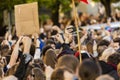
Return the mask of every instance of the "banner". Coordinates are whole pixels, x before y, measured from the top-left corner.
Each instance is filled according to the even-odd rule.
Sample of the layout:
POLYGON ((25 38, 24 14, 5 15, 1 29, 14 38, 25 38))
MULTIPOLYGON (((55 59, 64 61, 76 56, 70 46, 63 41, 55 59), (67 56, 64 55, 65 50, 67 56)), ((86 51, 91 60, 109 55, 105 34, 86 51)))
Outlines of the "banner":
MULTIPOLYGON (((107 23, 103 23, 105 24, 97 24, 85 26, 82 26, 82 28, 91 29, 101 29, 101 27, 107 27, 108 26, 107 23)), ((111 22, 110 25, 111 28, 116 28, 120 27, 120 22, 111 22)))
POLYGON ((33 3, 23 4, 13 6, 15 7, 15 24, 16 28, 17 36, 26 35, 32 35, 34 33, 38 33, 39 34, 40 33, 39 24, 38 9, 38 3, 36 2, 33 3))

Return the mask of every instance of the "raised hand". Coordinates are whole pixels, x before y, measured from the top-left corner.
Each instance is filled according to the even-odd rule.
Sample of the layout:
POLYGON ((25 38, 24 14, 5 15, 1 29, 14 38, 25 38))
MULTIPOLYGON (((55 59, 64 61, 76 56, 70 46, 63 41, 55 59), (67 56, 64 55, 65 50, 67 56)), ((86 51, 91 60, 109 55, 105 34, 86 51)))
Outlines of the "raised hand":
POLYGON ((23 53, 29 53, 30 51, 31 44, 32 42, 31 38, 24 36, 26 37, 23 37, 22 41, 24 46, 24 50, 23 53))
POLYGON ((64 41, 61 35, 59 34, 58 33, 55 37, 62 45, 64 42, 64 41))
POLYGON ((62 33, 62 31, 58 26, 54 26, 53 25, 52 30, 55 30, 59 32, 57 33, 62 33))

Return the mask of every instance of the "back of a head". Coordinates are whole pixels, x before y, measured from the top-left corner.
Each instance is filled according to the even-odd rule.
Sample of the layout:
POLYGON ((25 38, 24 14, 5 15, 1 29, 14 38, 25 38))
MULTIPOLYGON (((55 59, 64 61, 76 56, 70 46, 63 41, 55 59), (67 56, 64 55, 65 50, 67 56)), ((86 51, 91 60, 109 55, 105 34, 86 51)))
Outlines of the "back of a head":
POLYGON ((75 57, 71 55, 65 55, 61 57, 58 59, 58 62, 56 66, 57 68, 60 67, 65 66, 69 68, 75 73, 77 68, 79 64, 79 60, 75 57))
POLYGON ((55 43, 52 39, 48 39, 46 42, 46 46, 47 45, 55 44, 55 43))
POLYGON ((18 80, 15 76, 11 75, 11 76, 6 77, 1 80, 18 80))
POLYGON ((47 50, 43 59, 43 62, 48 66, 52 66, 50 67, 55 68, 55 65, 57 61, 57 58, 54 50, 50 49, 48 50, 47 50))
POLYGON ((40 59, 35 59, 34 62, 35 64, 39 65, 40 69, 43 71, 45 71, 45 67, 44 62, 40 59))
POLYGON ((97 77, 101 74, 101 70, 98 63, 92 60, 88 59, 86 59, 86 61, 85 59, 79 67, 79 76, 81 80, 95 80, 96 76, 97 77))
POLYGON ((44 73, 41 69, 37 68, 33 68, 33 73, 31 74, 34 74, 34 80, 46 80, 45 74, 44 73))
MULTIPOLYGON (((72 76, 65 75, 65 71, 66 71, 71 74, 73 74, 73 72, 69 69, 65 67, 58 67, 60 68, 56 68, 53 72, 51 76, 51 80, 66 80, 66 77, 70 77, 69 78, 71 80, 71 77, 74 77, 71 75, 72 76)), ((67 79, 68 79, 68 78, 67 78, 67 79)))
POLYGON ((58 69, 55 69, 51 76, 51 80, 64 80, 64 71, 60 68, 56 68, 58 69))
POLYGON ((107 40, 102 40, 98 43, 97 47, 102 46, 107 46, 107 48, 110 44, 111 43, 107 40))
POLYGON ((53 48, 49 45, 45 45, 47 46, 44 46, 42 50, 42 54, 41 55, 45 56, 46 51, 50 49, 51 49, 53 48))
POLYGON ((34 56, 35 50, 35 45, 33 43, 30 48, 30 53, 33 57, 34 56))
POLYGON ((100 57, 105 49, 107 49, 107 48, 110 44, 110 42, 106 40, 102 40, 99 42, 98 43, 97 47, 98 57, 100 57))
POLYGON ((120 60, 120 54, 119 53, 115 53, 111 55, 110 55, 107 60, 108 63, 111 63, 117 66, 119 64, 120 60))
POLYGON ((118 42, 120 46, 120 38, 118 37, 114 39, 113 38, 113 42, 118 42))
POLYGON ((116 80, 114 78, 108 75, 104 75, 100 76, 97 78, 95 79, 98 80, 116 80))

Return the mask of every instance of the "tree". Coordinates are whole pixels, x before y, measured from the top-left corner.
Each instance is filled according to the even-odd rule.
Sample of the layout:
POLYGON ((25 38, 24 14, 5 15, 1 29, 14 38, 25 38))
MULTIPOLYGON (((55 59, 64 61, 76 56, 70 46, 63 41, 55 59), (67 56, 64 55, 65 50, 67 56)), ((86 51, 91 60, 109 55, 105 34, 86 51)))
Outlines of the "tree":
POLYGON ((3 17, 3 11, 6 10, 8 11, 9 17, 8 15, 9 19, 9 23, 8 26, 11 26, 12 24, 12 13, 11 15, 13 8, 14 10, 14 5, 19 4, 21 4, 25 2, 25 0, 1 0, 0 3, 0 14, 1 12, 0 17, 0 26, 3 26, 3 19, 4 15, 3 17))
POLYGON ((56 25, 60 24, 58 22, 59 18, 59 14, 60 6, 62 6, 61 9, 62 12, 67 12, 71 10, 70 6, 71 2, 71 0, 38 0, 39 5, 40 9, 41 7, 45 7, 47 9, 51 11, 51 17, 55 25, 56 25))
POLYGON ((92 0, 97 2, 100 1, 104 6, 106 11, 106 15, 107 17, 111 17, 111 3, 114 2, 118 2, 120 0, 92 0))
MULTIPOLYGON (((27 3, 33 2, 37 1, 39 5, 39 9, 43 7, 44 7, 49 10, 51 11, 51 17, 54 23, 57 24, 58 24, 59 14, 59 10, 61 5, 62 7, 62 11, 65 12, 69 11, 70 9, 71 0, 1 0, 0 3, 0 9, 2 14, 3 10, 7 9, 9 12, 11 16, 11 12, 14 8, 14 5, 18 4, 27 3)), ((2 17, 0 17, 1 22, 2 21, 2 17)))

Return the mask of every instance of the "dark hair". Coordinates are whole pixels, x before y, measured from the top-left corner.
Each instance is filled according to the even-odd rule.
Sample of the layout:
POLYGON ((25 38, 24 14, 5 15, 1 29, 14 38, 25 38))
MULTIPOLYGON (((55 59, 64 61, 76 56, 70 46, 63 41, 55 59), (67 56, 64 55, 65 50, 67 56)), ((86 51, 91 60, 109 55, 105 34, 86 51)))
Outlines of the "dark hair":
POLYGON ((114 41, 112 42, 118 42, 120 46, 120 38, 116 38, 112 40, 114 41))
POLYGON ((96 47, 103 46, 106 45, 104 46, 109 46, 110 42, 106 40, 101 40, 98 44, 98 46, 96 47))
POLYGON ((109 46, 110 42, 106 40, 100 40, 102 41, 98 42, 97 49, 98 54, 98 58, 102 55, 103 51, 109 46))
POLYGON ((53 36, 57 34, 59 32, 56 30, 52 30, 51 35, 53 36))
POLYGON ((42 39, 45 39, 46 37, 47 36, 43 33, 42 33, 38 36, 42 39))
POLYGON ((79 14, 79 16, 80 18, 83 14, 81 11, 79 14))
POLYGON ((52 39, 48 39, 46 42, 46 45, 52 44, 56 44, 55 43, 52 39))
POLYGON ((85 59, 79 67, 79 76, 81 79, 82 80, 94 80, 101 74, 101 70, 99 65, 97 65, 99 64, 94 61, 90 59, 86 59, 86 61, 85 59))
POLYGON ((34 62, 35 64, 39 65, 40 69, 44 71, 45 71, 45 66, 42 60, 40 59, 35 59, 34 62))
POLYGON ((30 53, 33 57, 34 56, 35 50, 35 45, 33 43, 30 48, 30 53))
POLYGON ((45 54, 48 49, 52 49, 53 48, 49 45, 45 45, 47 46, 44 46, 42 50, 42 54, 41 55, 45 56, 45 54))
POLYGON ((110 55, 107 60, 107 62, 109 62, 113 64, 118 65, 120 61, 120 53, 115 53, 111 55, 110 55))

